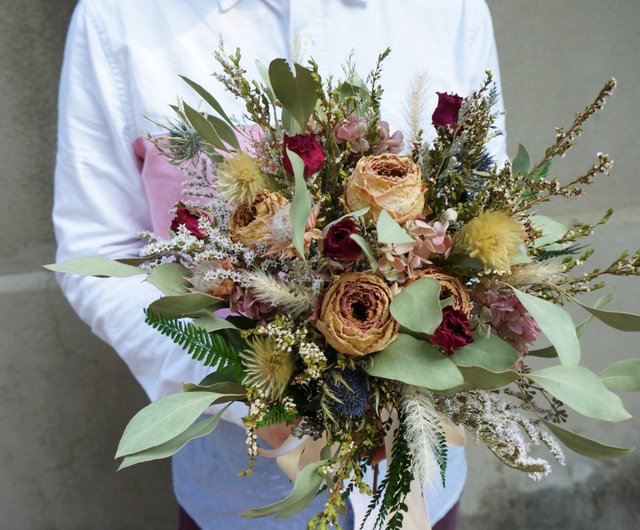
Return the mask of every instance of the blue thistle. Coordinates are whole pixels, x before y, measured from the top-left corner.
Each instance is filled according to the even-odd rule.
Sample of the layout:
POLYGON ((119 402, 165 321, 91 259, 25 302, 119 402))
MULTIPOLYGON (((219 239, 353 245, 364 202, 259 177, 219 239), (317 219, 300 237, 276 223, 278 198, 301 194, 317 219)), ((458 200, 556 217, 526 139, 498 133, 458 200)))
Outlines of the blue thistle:
POLYGON ((370 403, 370 399, 367 378, 366 374, 362 370, 348 369, 339 372, 332 382, 328 384, 328 389, 334 397, 332 405, 337 412, 346 417, 354 419, 363 416, 370 403))
POLYGON ((473 164, 473 169, 482 172, 489 172, 495 163, 495 161, 491 155, 488 152, 484 151, 480 156, 473 164))

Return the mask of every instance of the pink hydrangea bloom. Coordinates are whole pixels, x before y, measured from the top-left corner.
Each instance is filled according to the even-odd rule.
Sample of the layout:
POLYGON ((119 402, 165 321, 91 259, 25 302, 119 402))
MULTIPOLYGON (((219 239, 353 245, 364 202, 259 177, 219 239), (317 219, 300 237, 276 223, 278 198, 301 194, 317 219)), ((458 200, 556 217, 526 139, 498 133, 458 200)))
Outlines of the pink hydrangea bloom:
POLYGON ((410 220, 405 225, 405 230, 414 239, 416 243, 405 243, 385 246, 381 248, 383 255, 379 262, 379 271, 390 281, 396 281, 401 283, 407 279, 414 277, 418 271, 432 264, 431 258, 435 255, 447 258, 453 245, 451 237, 446 233, 449 225, 447 221, 437 221, 431 224, 421 220, 410 220))
POLYGON ((523 356, 528 352, 528 345, 534 342, 540 334, 541 331, 534 319, 518 299, 512 292, 504 292, 493 286, 488 287, 480 285, 473 291, 474 298, 480 305, 489 310, 490 314, 485 311, 480 311, 481 319, 488 321, 496 331, 499 337, 509 343, 523 356))
POLYGON ((370 146, 366 136, 368 125, 368 120, 364 117, 358 117, 353 113, 345 120, 344 120, 336 126, 334 132, 339 143, 343 142, 347 142, 352 152, 356 153, 369 151, 370 146))
POLYGON ((392 134, 390 134, 390 126, 388 122, 384 121, 380 121, 377 129, 379 141, 379 143, 375 150, 376 154, 388 153, 399 154, 402 150, 404 139, 403 133, 400 130, 396 131, 392 134))
POLYGON ((230 307, 232 311, 251 319, 258 321, 263 322, 276 313, 277 308, 261 301, 257 300, 249 288, 236 285, 236 286, 230 297, 230 307))

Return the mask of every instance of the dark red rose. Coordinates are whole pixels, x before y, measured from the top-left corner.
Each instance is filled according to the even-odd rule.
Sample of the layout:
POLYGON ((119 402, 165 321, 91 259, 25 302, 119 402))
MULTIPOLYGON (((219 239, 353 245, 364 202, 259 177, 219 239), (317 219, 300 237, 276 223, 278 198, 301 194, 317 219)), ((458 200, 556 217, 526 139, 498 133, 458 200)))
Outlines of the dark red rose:
POLYGON ((340 221, 332 225, 329 229, 323 241, 323 255, 340 260, 354 260, 359 257, 361 250, 357 243, 351 238, 351 234, 360 234, 353 219, 348 218, 340 221))
POLYGON ((432 116, 432 122, 435 128, 441 127, 454 126, 457 124, 459 112, 463 101, 463 98, 455 94, 450 94, 438 92, 439 101, 437 107, 432 116))
POLYGON ((442 347, 446 355, 451 356, 455 349, 462 347, 474 341, 469 325, 469 321, 467 315, 462 311, 450 306, 443 308, 443 319, 441 323, 434 333, 429 338, 430 342, 435 345, 442 347))
POLYGON ((304 164, 304 175, 306 179, 320 170, 324 164, 325 160, 325 154, 320 143, 314 133, 309 134, 299 134, 292 136, 284 135, 283 150, 283 164, 285 169, 289 174, 293 175, 293 169, 287 153, 288 149, 300 156, 304 164))
POLYGON ((198 239, 205 239, 206 235, 199 227, 199 220, 204 217, 209 220, 209 216, 205 212, 189 206, 179 203, 176 209, 176 214, 171 222, 170 229, 177 233, 180 226, 184 225, 189 232, 198 239))

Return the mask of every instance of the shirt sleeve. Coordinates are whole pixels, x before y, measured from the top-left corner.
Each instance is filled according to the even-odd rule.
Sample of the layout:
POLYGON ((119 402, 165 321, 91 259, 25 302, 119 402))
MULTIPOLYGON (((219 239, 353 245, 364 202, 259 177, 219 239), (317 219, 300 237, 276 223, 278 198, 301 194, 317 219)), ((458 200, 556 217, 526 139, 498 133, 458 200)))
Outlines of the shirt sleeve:
POLYGON ((491 13, 485 0, 470 0, 474 10, 473 15, 474 22, 473 29, 470 35, 468 70, 470 74, 469 79, 469 86, 471 91, 478 89, 486 79, 486 72, 491 71, 493 75, 493 80, 498 93, 498 98, 494 110, 499 113, 495 125, 502 134, 492 139, 488 145, 489 152, 500 167, 508 160, 504 108, 499 61, 498 56, 491 13))
MULTIPOLYGON (((126 94, 126 74, 115 69, 107 35, 88 3, 81 1, 74 12, 67 38, 59 94, 58 142, 54 184, 53 222, 58 245, 57 261, 95 255, 123 258, 137 256, 142 243, 135 235, 140 231, 150 229, 149 207, 142 185, 132 146, 133 139, 138 134, 126 94)), ((96 335, 113 347, 128 366, 151 400, 180 391, 184 382, 198 382, 212 370, 194 360, 180 347, 144 323, 143 309, 160 296, 159 292, 141 276, 118 279, 102 279, 59 274, 59 283, 70 304, 96 335)), ((240 424, 246 409, 242 403, 228 408, 224 419, 240 424)))

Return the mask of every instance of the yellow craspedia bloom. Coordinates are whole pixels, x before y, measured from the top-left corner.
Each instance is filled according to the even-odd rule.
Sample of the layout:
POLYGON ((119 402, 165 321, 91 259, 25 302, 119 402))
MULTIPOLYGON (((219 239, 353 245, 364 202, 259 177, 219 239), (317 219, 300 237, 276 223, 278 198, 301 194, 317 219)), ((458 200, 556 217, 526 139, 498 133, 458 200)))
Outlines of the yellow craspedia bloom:
POLYGON ((254 159, 244 153, 239 153, 237 156, 227 159, 217 166, 217 173, 215 183, 216 190, 226 199, 230 202, 236 204, 245 203, 252 203, 257 195, 266 188, 266 183, 260 168, 254 159))
POLYGON ((251 340, 251 349, 245 351, 240 354, 245 370, 244 385, 250 388, 255 388, 264 392, 270 399, 279 399, 286 389, 295 369, 295 362, 291 351, 278 347, 273 339, 269 337, 258 337, 251 340))
POLYGON ((478 259, 484 264, 486 269, 506 271, 510 269, 511 261, 519 252, 519 248, 523 243, 526 237, 526 232, 524 228, 516 219, 501 211, 486 211, 481 213, 467 224, 463 228, 456 236, 456 243, 467 251, 470 257, 478 259))

